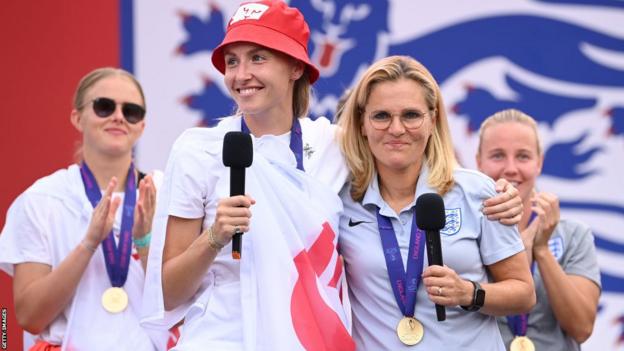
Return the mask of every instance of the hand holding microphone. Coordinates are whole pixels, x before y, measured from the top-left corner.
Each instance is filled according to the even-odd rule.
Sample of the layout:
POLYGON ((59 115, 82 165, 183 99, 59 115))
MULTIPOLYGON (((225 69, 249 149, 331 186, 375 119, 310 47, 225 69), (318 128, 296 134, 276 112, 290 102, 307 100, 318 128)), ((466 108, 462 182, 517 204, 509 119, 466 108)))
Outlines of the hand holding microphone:
MULTIPOLYGON (((223 198, 218 201, 215 218, 213 223, 210 229, 213 233, 207 232, 209 245, 216 250, 220 250, 230 242, 236 234, 241 234, 248 231, 251 217, 251 206, 255 204, 255 200, 247 195, 236 196, 223 198)), ((240 250, 234 251, 240 253, 240 250)))
POLYGON ((241 229, 241 225, 248 225, 250 215, 249 208, 254 201, 250 198, 239 196, 245 194, 245 169, 251 165, 253 160, 253 148, 250 134, 232 131, 226 134, 224 139, 223 150, 223 162, 226 167, 230 167, 230 194, 231 198, 221 201, 217 209, 217 216, 215 221, 215 225, 223 226, 228 225, 232 225, 232 257, 235 259, 240 259, 242 255, 242 234, 247 228, 241 229), (221 223, 220 218, 229 217, 235 220, 231 223, 221 223), (239 217, 243 217, 243 222, 239 222, 239 217))
MULTIPOLYGON (((424 230, 426 235, 426 243, 429 267, 435 265, 444 267, 442 256, 440 234, 440 230, 444 228, 446 221, 445 211, 443 199, 440 195, 433 193, 426 193, 418 197, 415 208, 417 225, 419 229, 424 230)), ((446 317, 444 305, 436 304, 436 312, 438 321, 444 321, 446 317)), ((438 296, 442 296, 444 291, 442 286, 438 285, 435 290, 438 296)))

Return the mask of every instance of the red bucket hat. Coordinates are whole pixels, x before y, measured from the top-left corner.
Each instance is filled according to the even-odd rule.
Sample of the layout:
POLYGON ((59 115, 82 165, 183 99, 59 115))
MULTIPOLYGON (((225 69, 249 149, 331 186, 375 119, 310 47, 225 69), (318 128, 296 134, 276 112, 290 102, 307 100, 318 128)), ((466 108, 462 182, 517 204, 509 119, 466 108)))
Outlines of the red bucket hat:
POLYGON ((303 62, 308 66, 310 83, 314 83, 319 78, 319 71, 310 61, 307 50, 307 45, 310 33, 308 26, 299 10, 288 6, 282 1, 265 0, 261 1, 243 3, 229 21, 225 37, 221 44, 214 49, 212 55, 212 63, 221 73, 225 74, 225 66, 223 50, 226 45, 237 42, 248 42, 260 45, 286 54, 303 62))

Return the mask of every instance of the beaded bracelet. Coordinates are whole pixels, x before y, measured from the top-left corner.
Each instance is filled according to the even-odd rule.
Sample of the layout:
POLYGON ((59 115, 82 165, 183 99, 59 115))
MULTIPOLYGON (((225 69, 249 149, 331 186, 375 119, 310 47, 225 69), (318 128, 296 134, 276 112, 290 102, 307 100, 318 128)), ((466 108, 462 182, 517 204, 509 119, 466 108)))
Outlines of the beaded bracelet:
POLYGON ((141 238, 138 239, 134 238, 133 239, 134 244, 137 249, 148 247, 150 245, 151 237, 151 232, 148 232, 146 235, 141 238))
POLYGON ((217 252, 221 250, 225 245, 219 243, 215 238, 214 232, 212 229, 212 227, 211 226, 208 230, 208 243, 210 247, 217 251, 217 252))

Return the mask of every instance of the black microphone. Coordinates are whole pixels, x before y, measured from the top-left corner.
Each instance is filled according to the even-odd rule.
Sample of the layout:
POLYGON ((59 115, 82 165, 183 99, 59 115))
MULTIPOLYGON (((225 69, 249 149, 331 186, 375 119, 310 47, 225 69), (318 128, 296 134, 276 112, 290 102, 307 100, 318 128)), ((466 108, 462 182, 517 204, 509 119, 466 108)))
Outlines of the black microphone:
MULTIPOLYGON (((445 227, 446 221, 444 202, 441 196, 435 193, 425 193, 418 197, 415 208, 417 224, 418 228, 425 231, 426 235, 426 242, 429 266, 436 265, 443 266, 440 235, 440 230, 445 227)), ((444 306, 436 304, 437 321, 443 321, 446 319, 445 308, 444 306)))
MULTIPOLYGON (((230 196, 245 195, 245 168, 251 166, 253 159, 253 149, 251 136, 246 133, 236 131, 232 131, 225 134, 223 145, 223 163, 226 167, 230 167, 230 196)), ((240 260, 242 252, 241 242, 242 238, 242 233, 236 232, 232 239, 232 257, 240 260)))

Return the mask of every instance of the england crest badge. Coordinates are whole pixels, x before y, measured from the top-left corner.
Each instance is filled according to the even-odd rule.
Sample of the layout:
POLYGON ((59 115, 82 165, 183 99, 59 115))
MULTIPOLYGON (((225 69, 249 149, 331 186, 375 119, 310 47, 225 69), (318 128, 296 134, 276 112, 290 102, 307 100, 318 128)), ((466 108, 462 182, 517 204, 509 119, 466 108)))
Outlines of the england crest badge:
POLYGON ((440 231, 441 234, 449 236, 453 235, 458 233, 461 227, 462 220, 461 209, 459 208, 455 208, 453 209, 445 209, 446 223, 445 227, 440 231))

